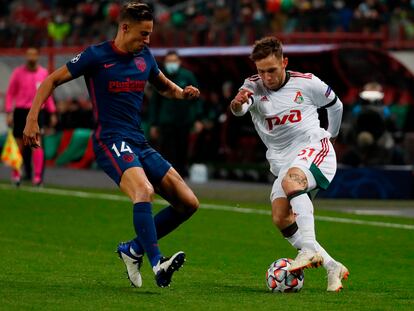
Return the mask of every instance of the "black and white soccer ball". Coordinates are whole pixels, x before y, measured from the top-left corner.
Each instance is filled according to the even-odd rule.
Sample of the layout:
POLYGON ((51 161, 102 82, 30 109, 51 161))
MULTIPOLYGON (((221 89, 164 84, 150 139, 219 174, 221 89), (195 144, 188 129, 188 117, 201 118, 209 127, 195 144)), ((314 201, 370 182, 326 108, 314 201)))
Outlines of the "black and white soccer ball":
POLYGON ((266 273, 266 284, 268 288, 271 292, 296 292, 300 291, 303 286, 304 282, 304 274, 302 270, 292 273, 288 271, 288 269, 293 259, 287 258, 280 258, 273 262, 269 267, 266 273))

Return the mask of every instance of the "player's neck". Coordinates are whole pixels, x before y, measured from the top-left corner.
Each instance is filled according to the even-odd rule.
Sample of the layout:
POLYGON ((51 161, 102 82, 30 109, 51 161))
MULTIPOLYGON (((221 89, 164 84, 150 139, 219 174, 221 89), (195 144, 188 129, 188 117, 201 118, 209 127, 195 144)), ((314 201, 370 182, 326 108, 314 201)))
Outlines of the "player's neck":
POLYGON ((277 87, 273 89, 268 88, 272 91, 277 91, 287 84, 287 83, 290 78, 290 74, 285 70, 284 72, 284 76, 282 80, 282 83, 277 87))
POLYGON ((127 50, 126 44, 122 42, 121 37, 120 39, 118 35, 113 42, 113 46, 118 50, 123 53, 129 53, 128 48, 127 50))

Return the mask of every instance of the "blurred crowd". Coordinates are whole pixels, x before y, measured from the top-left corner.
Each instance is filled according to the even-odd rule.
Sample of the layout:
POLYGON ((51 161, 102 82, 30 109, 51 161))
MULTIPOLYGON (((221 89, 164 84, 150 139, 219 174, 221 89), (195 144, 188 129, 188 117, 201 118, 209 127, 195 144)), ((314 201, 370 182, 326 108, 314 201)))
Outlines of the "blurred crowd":
MULTIPOLYGON (((153 45, 211 45, 250 44, 256 38, 269 33, 318 32, 345 32, 384 33, 390 38, 414 39, 414 2, 410 0, 355 0, 351 1, 337 0, 216 0, 212 1, 200 0, 174 1, 146 0, 154 8, 157 30, 152 37, 153 45)), ((113 38, 116 31, 116 23, 120 10, 120 4, 124 1, 60 0, 0 0, 0 46, 5 47, 23 47, 34 44, 43 46, 50 45, 60 46, 81 45, 113 38)))
MULTIPOLYGON (((341 131, 336 144, 338 159, 339 163, 356 167, 383 165, 397 165, 414 164, 414 125, 410 121, 414 116, 414 106, 410 101, 403 105, 397 102, 385 104, 382 86, 376 82, 371 82, 361 87, 357 100, 350 104, 345 104, 341 131)), ((189 133, 186 150, 187 163, 232 163, 247 164, 265 162, 263 155, 264 147, 255 133, 249 115, 240 118, 234 117, 228 110, 228 104, 237 92, 237 86, 231 81, 225 81, 220 90, 202 93, 202 99, 194 106, 195 110, 188 119, 189 133)), ((94 128, 92 105, 88 99, 71 99, 57 102, 58 122, 55 130, 59 131, 77 128, 94 128)), ((161 148, 163 137, 151 135, 150 128, 158 125, 153 122, 150 111, 150 103, 154 104, 154 90, 150 87, 146 89, 147 100, 145 104, 143 126, 147 136, 155 148, 161 148)), ((175 145, 170 149, 177 150, 175 145)), ((168 150, 163 151, 168 154, 168 150)))
MULTIPOLYGON (((373 33, 386 32, 391 37, 414 38, 414 1, 406 0, 393 1, 377 0, 351 1, 333 0, 329 1, 317 0, 243 0, 239 1, 221 0, 157 1, 149 1, 155 12, 157 29, 152 36, 153 42, 165 46, 172 45, 249 44, 256 38, 269 33, 318 32, 331 32, 335 31, 373 33)), ((188 163, 206 163, 211 162, 247 164, 264 163, 264 147, 255 133, 249 116, 235 118, 228 112, 228 104, 237 92, 240 81, 227 75, 218 81, 202 81, 202 96, 188 118, 185 129, 170 129, 171 124, 179 124, 168 111, 160 114, 168 117, 162 126, 162 120, 153 121, 158 112, 150 111, 156 105, 152 88, 146 88, 147 98, 144 108, 143 128, 154 147, 163 148, 163 133, 175 133, 180 131, 188 135, 188 144, 178 149, 188 151, 185 156, 188 163)), ((339 163, 355 166, 395 164, 414 164, 414 126, 410 121, 414 114, 413 98, 406 96, 410 92, 401 93, 395 102, 387 98, 388 93, 376 80, 360 87, 353 101, 346 101, 341 133, 336 145, 339 163)), ((34 44, 38 46, 52 45, 59 46, 84 45, 113 38, 116 32, 116 23, 122 1, 17 0, 13 1, 0 0, 0 42, 2 47, 21 47, 34 44)), ((69 98, 56 102, 58 124, 50 132, 81 128, 94 129, 92 105, 88 98, 69 98)), ((173 78, 174 74, 164 66, 163 70, 173 78)), ((243 76, 241 69, 237 67, 237 75, 243 76)), ((215 67, 221 67, 218 59, 215 67)), ((170 137, 165 141, 173 141, 170 137)), ((177 158, 182 159, 181 153, 177 158)), ((176 150, 175 146, 169 148, 176 150)))
POLYGON ((342 146, 346 146, 339 154, 339 163, 357 167, 362 166, 391 165, 396 165, 413 164, 413 160, 412 148, 408 148, 407 143, 412 138, 413 129, 409 121, 413 112, 412 104, 408 102, 404 105, 401 102, 409 99, 400 98, 398 103, 393 101, 387 105, 384 101, 384 91, 382 85, 377 82, 369 82, 362 87, 356 101, 351 105, 345 106, 341 132, 339 141, 342 146))

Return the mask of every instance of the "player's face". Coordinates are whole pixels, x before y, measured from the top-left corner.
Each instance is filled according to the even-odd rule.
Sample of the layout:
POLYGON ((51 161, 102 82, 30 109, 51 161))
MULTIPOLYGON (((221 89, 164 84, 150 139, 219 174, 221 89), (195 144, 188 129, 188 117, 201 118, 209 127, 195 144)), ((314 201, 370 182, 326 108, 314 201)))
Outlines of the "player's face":
POLYGON ((270 89, 275 90, 279 88, 283 83, 285 79, 286 75, 285 70, 289 59, 282 57, 276 57, 273 53, 267 57, 259 60, 255 62, 258 73, 262 80, 265 86, 270 89))
POLYGON ((153 30, 153 21, 140 21, 142 22, 129 23, 127 29, 125 32, 125 37, 124 37, 127 48, 129 52, 133 53, 141 51, 145 45, 149 45, 150 41, 150 36, 153 30))

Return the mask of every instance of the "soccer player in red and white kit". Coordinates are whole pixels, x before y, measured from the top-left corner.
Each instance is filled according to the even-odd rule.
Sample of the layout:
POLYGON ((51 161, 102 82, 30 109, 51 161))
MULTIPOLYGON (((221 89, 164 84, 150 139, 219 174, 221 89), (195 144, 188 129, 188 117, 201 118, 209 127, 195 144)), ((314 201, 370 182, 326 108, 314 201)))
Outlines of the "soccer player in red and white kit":
POLYGON ((313 205, 308 192, 317 189, 327 189, 336 172, 336 155, 332 144, 338 134, 342 117, 343 105, 331 88, 313 74, 305 74, 286 70, 288 59, 284 56, 281 42, 276 37, 267 37, 255 42, 250 58, 255 63, 258 74, 246 79, 235 98, 231 102, 230 107, 234 115, 241 116, 249 111, 256 130, 267 148, 266 156, 269 162, 271 171, 277 178, 273 185, 270 198, 272 206, 272 219, 283 235, 299 252, 289 269, 292 272, 322 265, 326 268, 328 276, 328 291, 340 291, 342 287, 342 279, 346 279, 350 273, 345 266, 332 258, 316 240, 314 222, 313 205), (326 108, 329 122, 327 131, 320 127, 317 108, 326 108))

